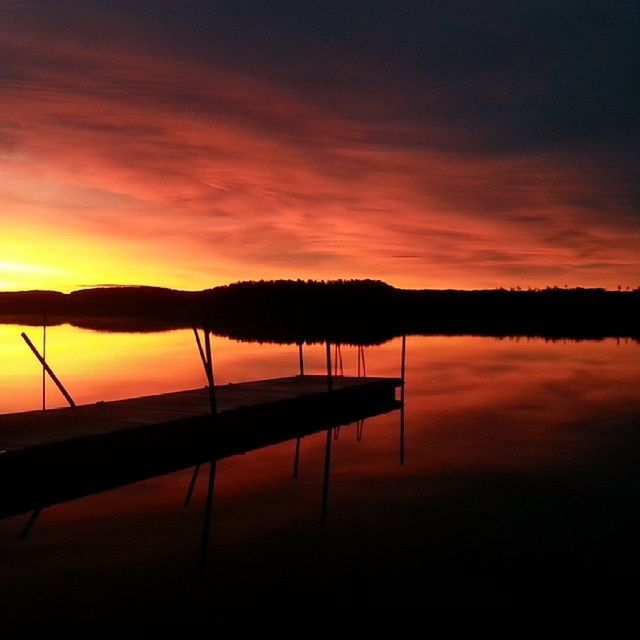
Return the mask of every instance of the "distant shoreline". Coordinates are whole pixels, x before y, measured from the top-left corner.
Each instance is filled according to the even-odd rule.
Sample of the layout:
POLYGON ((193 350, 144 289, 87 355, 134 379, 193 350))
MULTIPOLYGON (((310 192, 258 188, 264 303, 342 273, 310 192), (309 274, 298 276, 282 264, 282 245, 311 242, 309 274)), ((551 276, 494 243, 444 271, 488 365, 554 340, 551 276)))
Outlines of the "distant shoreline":
POLYGON ((610 337, 640 339, 640 291, 609 291, 602 289, 548 289, 532 291, 494 290, 402 290, 372 279, 328 282, 296 281, 243 282, 198 292, 190 292, 152 287, 114 287, 79 290, 68 294, 48 291, 0 292, 0 323, 43 324, 69 323, 83 328, 107 331, 155 331, 207 325, 217 333, 240 339, 284 342, 317 341, 329 338, 334 341, 366 343, 379 342, 401 334, 527 336, 548 338, 599 339, 610 337))

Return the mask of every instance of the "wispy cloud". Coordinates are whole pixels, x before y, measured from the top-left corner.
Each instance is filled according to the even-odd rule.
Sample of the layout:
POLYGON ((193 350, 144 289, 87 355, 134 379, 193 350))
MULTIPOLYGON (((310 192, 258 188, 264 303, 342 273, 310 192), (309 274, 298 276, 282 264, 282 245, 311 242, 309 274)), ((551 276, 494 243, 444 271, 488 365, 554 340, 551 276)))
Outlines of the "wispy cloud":
MULTIPOLYGON (((563 120, 549 106, 548 75, 519 79, 523 66, 505 55, 514 36, 503 23, 488 21, 501 48, 498 61, 485 52, 482 66, 465 56, 457 67, 433 69, 421 58, 406 60, 397 76, 366 46, 335 31, 336 45, 322 60, 310 45, 291 52, 289 64, 277 66, 278 46, 266 66, 249 43, 233 64, 234 42, 221 49, 198 40, 188 43, 173 31, 166 43, 158 42, 116 3, 113 11, 88 3, 74 25, 40 6, 42 13, 9 4, 0 38, 0 259, 49 264, 77 282, 140 282, 197 288, 239 278, 280 277, 380 277, 399 285, 435 287, 539 286, 549 284, 638 285, 640 227, 632 173, 603 132, 565 130, 565 138, 522 123, 536 114, 563 120), (77 263, 59 251, 79 253, 77 263), (98 16, 103 30, 89 27, 98 16)), ((384 43, 402 55, 393 32, 384 43)), ((446 45, 438 56, 453 60, 456 54, 446 45)), ((320 42, 312 28, 304 42, 320 42)), ((184 26, 199 33, 193 20, 184 26)))

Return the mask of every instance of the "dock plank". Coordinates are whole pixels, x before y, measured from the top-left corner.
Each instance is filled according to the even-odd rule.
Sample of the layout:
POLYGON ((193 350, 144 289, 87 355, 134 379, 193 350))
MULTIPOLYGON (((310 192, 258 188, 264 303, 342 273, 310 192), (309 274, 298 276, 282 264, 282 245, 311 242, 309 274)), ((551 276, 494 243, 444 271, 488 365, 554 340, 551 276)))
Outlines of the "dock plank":
POLYGON ((343 425, 400 408, 394 392, 402 381, 390 378, 333 378, 333 390, 329 393, 326 376, 297 376, 216 386, 218 412, 212 416, 208 388, 202 388, 57 409, 0 415, 0 518, 22 513, 209 461, 230 457, 337 426, 343 425))
MULTIPOLYGON (((0 450, 12 451, 90 436, 97 436, 138 427, 183 421, 195 418, 205 419, 210 413, 209 389, 201 388, 97 403, 42 411, 34 411, 0 415, 0 450)), ((218 415, 241 408, 261 406, 327 392, 327 380, 326 376, 295 376, 290 377, 221 385, 215 387, 218 415)), ((332 382, 334 391, 369 385, 388 379, 378 378, 333 377, 332 382)))

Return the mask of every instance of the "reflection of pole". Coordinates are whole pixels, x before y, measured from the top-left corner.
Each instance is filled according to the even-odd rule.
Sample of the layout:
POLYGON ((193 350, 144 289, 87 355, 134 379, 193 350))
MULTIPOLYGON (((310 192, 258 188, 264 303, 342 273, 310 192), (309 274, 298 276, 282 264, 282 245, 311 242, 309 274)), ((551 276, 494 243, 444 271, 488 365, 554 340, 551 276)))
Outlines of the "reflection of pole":
POLYGON ((299 436, 296 440, 295 454, 294 461, 293 476, 296 480, 298 478, 299 466, 300 451, 301 439, 299 436))
POLYGON ((327 428, 325 451, 324 471, 322 502, 320 524, 324 527, 327 523, 328 499, 330 470, 331 456, 331 450, 332 430, 327 428))
POLYGON ((404 403, 402 403, 400 409, 400 465, 405 465, 405 416, 404 403))
POLYGON ((331 355, 330 342, 327 338, 326 345, 326 353, 327 375, 327 385, 328 391, 333 391, 333 384, 331 366, 331 355))
POLYGON ((400 401, 401 399, 400 416, 400 464, 404 466, 405 460, 405 384, 406 362, 406 335, 402 335, 401 375, 401 394, 400 401))
POLYGON ((41 512, 42 508, 38 508, 33 511, 30 517, 25 526, 21 532, 19 536, 19 541, 25 541, 31 529, 36 522, 41 512))
POLYGON ((200 468, 200 463, 194 466, 191 480, 189 484, 188 490, 185 498, 184 505, 184 509, 188 509, 190 505, 191 500, 198 476, 200 468))
POLYGON ((24 340, 43 367, 43 368, 49 375, 67 401, 72 408, 77 406, 63 385, 30 340, 26 334, 22 331, 21 335, 24 340))
POLYGON ((301 341, 298 346, 299 348, 299 364, 300 376, 304 376, 304 369, 303 350, 303 346, 301 341))
POLYGON ((216 469, 216 460, 212 460, 210 464, 204 517, 202 537, 202 541, 199 570, 202 578, 206 572, 209 541, 213 506, 213 500, 215 483, 216 469))

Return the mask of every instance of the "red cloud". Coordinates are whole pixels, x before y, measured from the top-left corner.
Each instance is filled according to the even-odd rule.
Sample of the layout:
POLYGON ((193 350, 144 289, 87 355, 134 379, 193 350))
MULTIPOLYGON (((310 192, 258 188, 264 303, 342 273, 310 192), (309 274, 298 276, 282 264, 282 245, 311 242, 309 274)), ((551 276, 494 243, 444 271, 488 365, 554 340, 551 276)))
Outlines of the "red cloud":
MULTIPOLYGON (((639 230, 619 193, 624 187, 614 175, 596 177, 582 154, 568 152, 512 155, 441 150, 448 135, 459 145, 461 133, 381 119, 360 121, 303 100, 281 86, 225 69, 125 51, 91 51, 73 44, 2 37, 0 51, 13 64, 0 96, 0 200, 3 206, 1 248, 20 260, 13 238, 17 232, 23 243, 37 235, 41 266, 51 262, 61 243, 101 251, 100 270, 85 258, 75 270, 67 264, 62 287, 73 288, 74 281, 132 281, 196 288, 241 278, 282 277, 377 277, 405 287, 450 287, 539 286, 550 284, 594 286, 637 285, 639 230), (113 276, 109 272, 109 247, 113 247, 113 276)), ((384 103, 371 108, 383 114, 384 103)))

